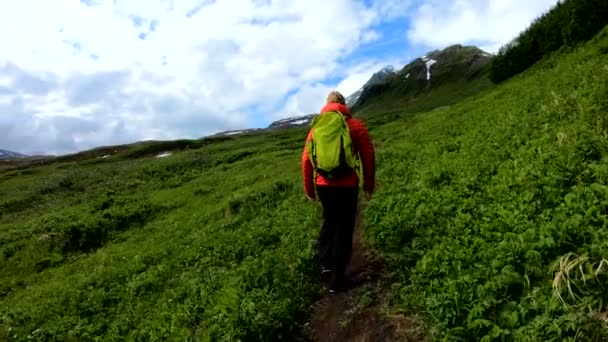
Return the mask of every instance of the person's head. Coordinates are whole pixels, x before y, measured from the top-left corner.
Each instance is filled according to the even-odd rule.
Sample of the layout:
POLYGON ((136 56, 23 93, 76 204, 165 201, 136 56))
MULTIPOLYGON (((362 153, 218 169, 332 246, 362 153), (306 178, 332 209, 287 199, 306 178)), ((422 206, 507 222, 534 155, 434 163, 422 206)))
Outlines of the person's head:
POLYGON ((340 92, 336 91, 333 91, 328 94, 326 103, 328 104, 333 103, 337 103, 345 105, 346 103, 345 98, 340 92))

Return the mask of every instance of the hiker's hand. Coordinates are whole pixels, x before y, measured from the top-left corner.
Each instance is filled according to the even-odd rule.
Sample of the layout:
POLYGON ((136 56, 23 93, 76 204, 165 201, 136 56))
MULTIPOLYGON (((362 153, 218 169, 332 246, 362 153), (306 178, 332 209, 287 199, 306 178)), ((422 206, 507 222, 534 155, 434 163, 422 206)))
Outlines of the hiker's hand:
POLYGON ((365 195, 366 193, 366 197, 369 202, 372 198, 373 196, 373 194, 371 192, 366 192, 365 195))
POLYGON ((308 196, 306 196, 309 201, 314 202, 315 202, 315 199, 307 195, 308 196))

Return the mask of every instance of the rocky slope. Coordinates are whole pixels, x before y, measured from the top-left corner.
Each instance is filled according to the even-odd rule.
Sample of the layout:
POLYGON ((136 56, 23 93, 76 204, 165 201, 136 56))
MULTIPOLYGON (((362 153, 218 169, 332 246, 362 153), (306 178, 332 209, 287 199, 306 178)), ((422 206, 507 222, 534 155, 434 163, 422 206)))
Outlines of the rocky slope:
POLYGON ((373 74, 371 78, 358 90, 346 98, 347 105, 350 107, 356 106, 357 102, 363 93, 365 89, 382 82, 391 76, 395 74, 394 66, 387 66, 373 74))

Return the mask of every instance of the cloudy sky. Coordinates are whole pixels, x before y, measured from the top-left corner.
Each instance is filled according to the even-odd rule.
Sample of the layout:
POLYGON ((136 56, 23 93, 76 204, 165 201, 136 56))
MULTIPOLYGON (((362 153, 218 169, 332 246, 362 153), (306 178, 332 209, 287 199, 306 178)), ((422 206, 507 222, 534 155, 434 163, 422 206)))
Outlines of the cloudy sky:
POLYGON ((474 44, 493 52, 520 32, 535 18, 555 4, 555 0, 202 0, 21 0, 0 2, 0 148, 30 154, 62 154, 97 146, 131 142, 148 139, 196 138, 224 130, 266 126, 273 120, 318 111, 328 90, 337 89, 348 95, 358 89, 374 72, 389 64, 399 68, 430 50, 457 43, 474 44))

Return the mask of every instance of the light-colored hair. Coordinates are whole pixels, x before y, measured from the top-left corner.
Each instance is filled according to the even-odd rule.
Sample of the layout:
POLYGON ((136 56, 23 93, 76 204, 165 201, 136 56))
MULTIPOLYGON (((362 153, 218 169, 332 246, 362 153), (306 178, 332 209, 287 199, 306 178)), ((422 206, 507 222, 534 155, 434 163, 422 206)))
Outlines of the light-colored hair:
POLYGON ((346 104, 345 98, 340 92, 336 91, 331 91, 327 97, 327 101, 326 102, 327 104, 334 103, 346 104))

